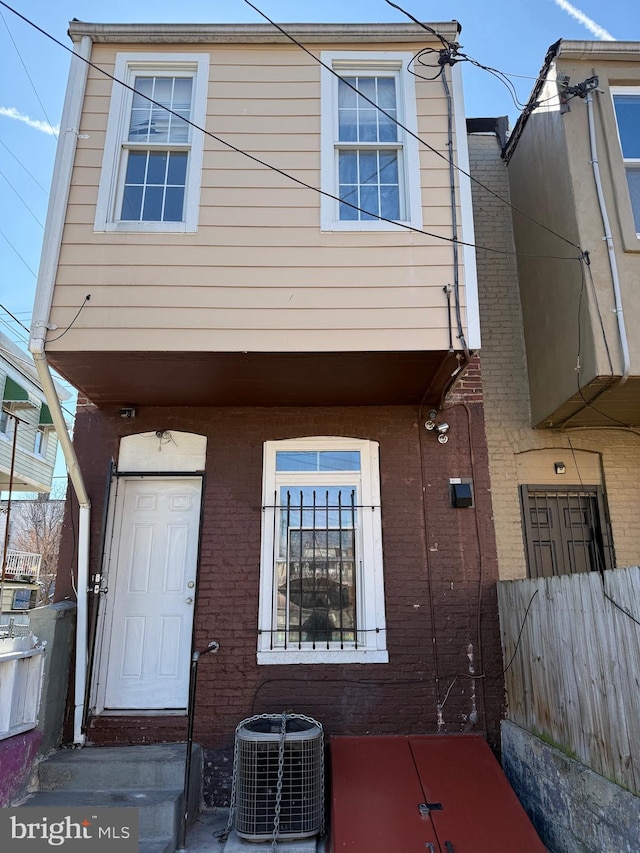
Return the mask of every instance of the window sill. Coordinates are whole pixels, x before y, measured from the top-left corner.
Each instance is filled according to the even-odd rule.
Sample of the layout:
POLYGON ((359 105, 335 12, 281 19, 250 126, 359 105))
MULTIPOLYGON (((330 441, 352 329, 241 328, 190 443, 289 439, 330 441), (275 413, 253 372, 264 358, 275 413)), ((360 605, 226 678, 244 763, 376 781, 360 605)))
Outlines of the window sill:
POLYGON ((414 225, 413 223, 404 221, 397 224, 385 221, 371 221, 338 220, 321 226, 321 231, 326 232, 377 232, 384 231, 388 232, 407 231, 408 227, 421 230, 421 226, 414 225))
POLYGON ((190 223, 182 222, 143 222, 116 221, 104 223, 93 228, 95 233, 113 232, 126 233, 197 233, 197 226, 190 223))
POLYGON ((257 651, 257 665, 319 664, 385 664, 389 662, 388 650, 369 649, 337 650, 294 650, 257 651))

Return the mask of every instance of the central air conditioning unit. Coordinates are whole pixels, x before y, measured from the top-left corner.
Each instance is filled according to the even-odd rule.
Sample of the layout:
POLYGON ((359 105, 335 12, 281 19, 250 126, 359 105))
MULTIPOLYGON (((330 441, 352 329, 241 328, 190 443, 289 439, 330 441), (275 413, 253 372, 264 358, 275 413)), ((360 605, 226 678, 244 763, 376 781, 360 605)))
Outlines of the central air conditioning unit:
POLYGON ((322 726, 311 718, 293 714, 286 716, 284 732, 282 715, 263 715, 243 721, 236 729, 235 792, 235 828, 239 837, 252 841, 266 841, 276 837, 282 840, 300 839, 314 836, 322 832, 324 821, 324 742, 322 726))

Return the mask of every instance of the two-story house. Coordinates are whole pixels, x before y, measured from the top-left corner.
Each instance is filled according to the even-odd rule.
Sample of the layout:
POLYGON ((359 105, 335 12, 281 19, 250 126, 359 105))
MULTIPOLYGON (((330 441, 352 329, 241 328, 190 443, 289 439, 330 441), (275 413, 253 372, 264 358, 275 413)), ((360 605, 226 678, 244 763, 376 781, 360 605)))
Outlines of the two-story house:
MULTIPOLYGON (((307 52, 267 25, 111 25, 71 22, 74 48, 30 344, 43 374, 51 365, 81 390, 70 467, 81 505, 78 523, 67 525, 62 560, 79 562, 74 739, 105 743, 184 740, 190 651, 219 640, 220 653, 200 664, 194 733, 210 755, 209 802, 227 774, 235 727, 248 714, 290 709, 314 715, 335 734, 479 731, 496 743, 503 697, 495 596, 496 569, 480 376, 472 355, 480 343, 468 154, 459 65, 438 64, 439 50, 459 35, 457 22, 431 25, 437 35, 411 25, 290 25, 307 52), (413 58, 422 50, 434 73, 414 73, 413 58)), ((73 595, 70 578, 59 579, 57 596, 73 595)))
POLYGON ((640 456, 637 425, 640 421, 640 338, 637 333, 640 304, 640 43, 560 41, 550 48, 526 109, 516 124, 503 152, 507 170, 501 167, 496 139, 472 135, 472 157, 485 181, 493 173, 492 189, 511 194, 513 218, 504 210, 498 228, 487 226, 487 210, 496 206, 480 186, 473 191, 478 242, 515 250, 519 254, 498 268, 487 258, 479 255, 479 271, 487 427, 500 574, 502 578, 539 577, 638 564, 640 550, 634 490, 640 456))

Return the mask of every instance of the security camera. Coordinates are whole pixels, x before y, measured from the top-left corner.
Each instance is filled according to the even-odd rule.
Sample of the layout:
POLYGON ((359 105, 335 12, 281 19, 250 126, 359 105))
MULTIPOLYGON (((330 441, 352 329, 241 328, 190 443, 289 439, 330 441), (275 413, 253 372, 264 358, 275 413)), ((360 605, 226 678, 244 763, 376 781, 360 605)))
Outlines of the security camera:
POLYGON ((443 444, 448 442, 448 436, 447 434, 450 428, 448 423, 444 422, 436 425, 435 428, 437 434, 437 438, 440 443, 443 444))

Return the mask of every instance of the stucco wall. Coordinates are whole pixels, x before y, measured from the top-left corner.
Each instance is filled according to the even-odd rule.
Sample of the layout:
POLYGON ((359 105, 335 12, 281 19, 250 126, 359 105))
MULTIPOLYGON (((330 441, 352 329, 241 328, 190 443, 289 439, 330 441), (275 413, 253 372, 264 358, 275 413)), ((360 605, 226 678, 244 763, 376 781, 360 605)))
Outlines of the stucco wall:
MULTIPOLYGON (((519 469, 523 452, 553 449, 557 451, 557 460, 567 464, 567 475, 555 475, 549 454, 539 456, 539 484, 577 487, 592 482, 596 466, 590 457, 582 456, 581 451, 597 454, 609 507, 617 565, 635 565, 640 559, 640 531, 637 525, 637 505, 634 482, 640 463, 640 435, 625 429, 575 430, 531 430, 528 380, 516 262, 515 256, 500 255, 477 250, 482 341, 481 359, 484 385, 485 413, 500 579, 513 579, 527 576, 518 488, 519 469), (576 452, 577 467, 573 464, 576 452)), ((473 183, 474 213, 477 244, 514 252, 510 208, 473 183)), ((472 175, 503 197, 510 198, 507 175, 495 135, 470 135, 469 141, 472 175)))

